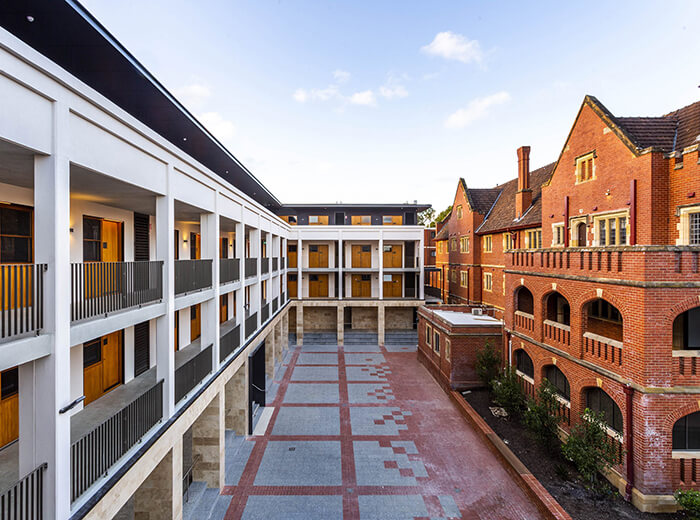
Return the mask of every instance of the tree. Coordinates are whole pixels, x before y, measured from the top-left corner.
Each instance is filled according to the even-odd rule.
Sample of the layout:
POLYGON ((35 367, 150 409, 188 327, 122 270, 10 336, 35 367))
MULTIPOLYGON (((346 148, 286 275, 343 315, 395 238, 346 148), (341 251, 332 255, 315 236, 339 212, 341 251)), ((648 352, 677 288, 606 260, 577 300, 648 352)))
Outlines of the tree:
POLYGON ((533 434, 538 443, 547 450, 554 451, 557 445, 559 423, 563 420, 558 413, 559 404, 554 386, 548 380, 543 379, 537 391, 535 398, 528 399, 527 406, 523 417, 523 421, 526 426, 533 434))
POLYGON ((432 224, 432 226, 436 226, 436 223, 440 222, 445 219, 452 209, 452 205, 451 205, 437 215, 434 220, 432 224))
POLYGON ((507 365, 499 377, 491 382, 494 402, 503 408, 512 417, 518 417, 521 413, 525 405, 525 396, 521 386, 519 376, 514 368, 507 365))
POLYGON ((478 376, 485 385, 490 385, 492 381, 498 377, 499 373, 499 367, 501 363, 501 359, 499 353, 493 346, 491 340, 487 340, 482 348, 477 351, 475 368, 478 376))
POLYGON ((422 226, 433 227, 434 223, 435 214, 435 210, 431 207, 423 211, 418 214, 418 224, 422 226))

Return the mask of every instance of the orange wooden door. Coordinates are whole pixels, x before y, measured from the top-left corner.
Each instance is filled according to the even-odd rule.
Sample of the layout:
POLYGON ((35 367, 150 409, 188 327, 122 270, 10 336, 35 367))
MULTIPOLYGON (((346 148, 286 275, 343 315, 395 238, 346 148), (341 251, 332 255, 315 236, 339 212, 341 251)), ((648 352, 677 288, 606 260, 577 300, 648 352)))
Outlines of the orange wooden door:
POLYGON ((291 274, 289 275, 288 276, 288 282, 287 284, 288 288, 288 292, 291 298, 296 298, 298 295, 297 274, 291 274))
POLYGON ((309 245, 309 267, 314 268, 328 268, 328 245, 309 245))
POLYGON ((0 387, 4 388, 0 396, 0 448, 16 440, 19 436, 19 392, 18 369, 14 368, 0 373, 0 387))
POLYGON ((371 245, 352 245, 352 268, 371 268, 371 245))
POLYGON ((402 268, 402 261, 403 247, 400 245, 385 245, 383 253, 383 261, 384 267, 393 268, 402 268))
POLYGON ((228 294, 220 296, 220 323, 223 323, 228 320, 228 294))
POLYGON ((84 367, 83 382, 83 393, 85 396, 84 406, 85 406, 99 398, 103 394, 102 375, 102 363, 100 362, 85 368, 84 367))
POLYGON ((383 296, 386 298, 400 298, 402 295, 402 288, 403 276, 400 274, 395 274, 391 275, 384 275, 383 288, 383 296))
POLYGON ((367 298, 371 297, 371 275, 352 275, 352 296, 354 297, 367 298))
POLYGON ((201 304, 198 304, 191 307, 191 342, 198 338, 201 334, 201 304))
POLYGON ((288 248, 288 267, 291 268, 297 268, 297 245, 289 245, 288 248))
POLYGON ((103 393, 122 383, 122 331, 117 331, 102 338, 102 365, 103 393))
POLYGON ((117 262, 122 261, 122 223, 120 222, 106 220, 102 220, 102 240, 103 244, 102 249, 102 262, 117 262))

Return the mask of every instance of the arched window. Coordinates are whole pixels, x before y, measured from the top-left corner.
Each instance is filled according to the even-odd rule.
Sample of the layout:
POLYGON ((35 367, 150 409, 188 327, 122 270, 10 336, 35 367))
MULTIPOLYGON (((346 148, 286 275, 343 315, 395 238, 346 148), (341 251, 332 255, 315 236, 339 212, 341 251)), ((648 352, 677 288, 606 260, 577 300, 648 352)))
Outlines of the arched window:
POLYGON ((700 307, 696 307, 685 312, 676 317, 673 324, 673 350, 695 350, 700 349, 700 307))
POLYGON ((584 331, 618 341, 623 341, 623 321, 622 316, 617 308, 605 300, 601 299, 597 299, 590 302, 586 305, 586 321, 584 331))
POLYGON ((672 438, 672 450, 700 450, 700 412, 695 412, 677 420, 673 427, 672 438))
POLYGON ((568 380, 561 370, 556 365, 548 365, 545 369, 545 377, 556 389, 559 395, 567 400, 570 400, 570 388, 568 380))
POLYGON ((618 433, 622 433, 623 429, 623 423, 621 411, 617 405, 610 396, 601 389, 597 388, 590 388, 586 390, 586 407, 596 412, 604 412, 607 425, 618 433))
POLYGON ((547 307, 547 320, 566 325, 570 325, 570 307, 568 301, 562 295, 555 291, 548 296, 546 305, 547 307))
POLYGON ((576 229, 577 243, 578 247, 585 247, 587 244, 587 228, 586 223, 582 222, 577 225, 576 229))
POLYGON ((517 301, 516 310, 526 313, 531 315, 534 314, 534 301, 532 293, 525 287, 520 287, 517 294, 517 301))
POLYGON ((523 349, 519 349, 515 351, 516 363, 516 369, 526 375, 534 379, 534 368, 533 363, 529 355, 523 349))

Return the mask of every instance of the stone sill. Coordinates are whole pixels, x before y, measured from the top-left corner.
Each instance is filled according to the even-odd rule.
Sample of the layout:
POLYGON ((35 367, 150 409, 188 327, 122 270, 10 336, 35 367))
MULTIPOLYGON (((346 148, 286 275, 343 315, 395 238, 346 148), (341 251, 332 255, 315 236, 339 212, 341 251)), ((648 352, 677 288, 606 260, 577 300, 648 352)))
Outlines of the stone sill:
POLYGON ((700 350, 673 350, 672 352, 672 356, 675 357, 686 357, 691 358, 696 357, 700 357, 700 350))

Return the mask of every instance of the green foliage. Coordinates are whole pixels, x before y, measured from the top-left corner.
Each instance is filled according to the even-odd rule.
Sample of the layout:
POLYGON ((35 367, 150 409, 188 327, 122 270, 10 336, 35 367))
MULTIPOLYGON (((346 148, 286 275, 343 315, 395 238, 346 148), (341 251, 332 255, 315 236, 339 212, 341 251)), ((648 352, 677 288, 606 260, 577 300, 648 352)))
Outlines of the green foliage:
POLYGON ((527 406, 523 416, 523 421, 525 425, 533 434, 538 443, 547 450, 553 451, 558 445, 558 426, 562 419, 558 414, 559 403, 557 397, 556 389, 547 379, 543 379, 536 393, 535 398, 528 399, 527 406))
POLYGON ((570 478, 569 469, 565 464, 557 463, 554 468, 556 475, 562 480, 567 482, 570 478))
POLYGON ((677 490, 674 494, 674 496, 679 505, 684 509, 689 518, 696 520, 700 519, 700 491, 688 490, 687 491, 681 490, 677 490))
POLYGON ((437 215, 433 221, 432 226, 436 226, 436 223, 440 222, 445 219, 452 209, 452 205, 451 205, 437 215))
POLYGON ((477 351, 475 368, 478 376, 483 383, 488 386, 492 381, 498 377, 501 360, 499 352, 493 347, 491 340, 487 340, 482 348, 477 351))
POLYGON ((434 223, 435 215, 435 210, 431 207, 419 213, 417 219, 419 225, 424 226, 433 227, 434 223))
POLYGON ((494 397, 494 402, 506 410, 511 417, 518 417, 521 413, 525 405, 525 396, 520 383, 520 378, 513 367, 507 366, 498 378, 492 381, 492 389, 494 397))
POLYGON ((562 447, 562 454, 574 464, 578 472, 587 483, 588 488, 602 488, 599 484, 599 472, 618 463, 618 456, 617 447, 610 440, 607 431, 604 412, 596 413, 587 408, 582 415, 579 423, 573 427, 570 435, 562 447))

